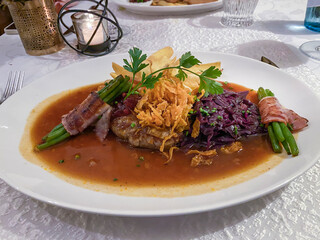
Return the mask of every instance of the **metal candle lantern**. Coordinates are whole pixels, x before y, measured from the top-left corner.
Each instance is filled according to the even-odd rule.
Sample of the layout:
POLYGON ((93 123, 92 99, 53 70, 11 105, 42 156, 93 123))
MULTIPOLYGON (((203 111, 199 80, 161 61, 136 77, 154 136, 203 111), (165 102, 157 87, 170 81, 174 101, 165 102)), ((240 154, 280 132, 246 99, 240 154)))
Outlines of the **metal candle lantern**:
POLYGON ((63 39, 71 48, 80 53, 85 55, 94 56, 101 56, 110 53, 117 45, 123 34, 118 22, 116 18, 112 12, 107 8, 108 0, 105 0, 105 4, 101 4, 102 0, 100 2, 93 0, 71 0, 64 5, 61 9, 58 15, 58 29, 63 39), (76 2, 82 2, 86 1, 95 3, 96 5, 90 9, 86 10, 78 9, 67 9, 70 5, 72 6, 76 2), (77 45, 73 45, 67 40, 62 32, 61 26, 63 26, 68 29, 68 31, 75 33, 78 41, 77 45), (63 20, 63 17, 67 14, 72 14, 71 18, 74 26, 68 27, 63 20), (108 24, 111 24, 115 28, 117 33, 115 37, 110 36, 109 31, 108 24), (97 8, 102 7, 102 10, 97 8), (111 18, 107 17, 111 15, 111 18))

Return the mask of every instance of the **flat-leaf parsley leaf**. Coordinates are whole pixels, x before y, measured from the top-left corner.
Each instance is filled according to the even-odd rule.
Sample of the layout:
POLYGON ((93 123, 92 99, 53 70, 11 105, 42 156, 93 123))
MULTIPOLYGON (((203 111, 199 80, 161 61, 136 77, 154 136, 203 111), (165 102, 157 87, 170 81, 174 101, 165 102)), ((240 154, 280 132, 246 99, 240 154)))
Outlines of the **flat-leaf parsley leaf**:
POLYGON ((125 59, 123 60, 125 64, 123 67, 128 71, 132 73, 132 79, 131 86, 125 98, 135 93, 139 88, 144 87, 148 89, 154 88, 155 83, 159 81, 163 74, 162 71, 170 69, 178 69, 178 74, 174 75, 182 81, 184 81, 188 76, 186 72, 188 72, 197 76, 200 78, 200 82, 199 91, 205 90, 205 96, 208 96, 208 94, 219 94, 223 93, 222 85, 214 80, 221 75, 221 71, 217 68, 212 66, 200 73, 202 74, 200 75, 188 69, 201 63, 198 59, 189 52, 186 53, 181 56, 179 66, 174 66, 162 68, 155 71, 147 75, 143 71, 141 81, 133 87, 133 84, 136 74, 143 69, 149 65, 142 62, 147 59, 146 54, 142 54, 141 49, 135 48, 129 50, 129 52, 131 63, 125 59))

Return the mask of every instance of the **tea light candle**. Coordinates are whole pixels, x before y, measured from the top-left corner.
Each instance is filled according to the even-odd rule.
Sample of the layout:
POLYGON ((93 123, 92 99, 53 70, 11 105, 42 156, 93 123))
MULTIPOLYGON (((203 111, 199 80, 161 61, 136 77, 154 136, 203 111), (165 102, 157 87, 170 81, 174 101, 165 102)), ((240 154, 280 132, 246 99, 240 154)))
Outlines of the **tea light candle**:
MULTIPOLYGON (((88 43, 96 28, 98 24, 99 20, 100 19, 93 19, 93 16, 96 17, 96 16, 90 14, 89 13, 89 18, 82 26, 83 37, 84 39, 85 44, 87 44, 88 43), (91 20, 92 18, 92 22, 91 20)), ((106 41, 105 34, 101 24, 97 30, 97 31, 89 45, 97 45, 102 43, 106 41)))
POLYGON ((108 7, 108 0, 104 1, 88 0, 71 0, 61 7, 61 9, 58 15, 58 29, 61 36, 65 43, 72 49, 78 53, 89 56, 102 56, 111 52, 115 49, 123 35, 123 32, 116 17, 108 7), (81 2, 81 6, 79 9, 75 8, 70 9, 75 3, 81 2), (68 26, 67 23, 71 16, 73 26, 68 26), (91 7, 88 10, 82 3, 87 2, 87 7, 90 2, 91 7), (108 28, 112 26, 112 32, 110 32, 108 28), (92 2, 96 3, 96 5, 92 6, 92 2), (67 35, 69 33, 74 33, 74 35, 67 35))
MULTIPOLYGON (((94 52, 101 52, 106 50, 110 45, 110 38, 108 34, 107 21, 103 17, 101 23, 97 30, 96 29, 99 23, 100 17, 93 14, 80 12, 74 14, 71 16, 74 28, 77 36, 78 42, 78 48, 85 51, 94 52), (92 36, 93 36, 91 42, 89 42, 92 36), (86 45, 89 43, 88 48, 86 45), (96 33, 94 35, 95 29, 96 33)), ((101 10, 91 10, 99 14, 103 14, 101 10)))

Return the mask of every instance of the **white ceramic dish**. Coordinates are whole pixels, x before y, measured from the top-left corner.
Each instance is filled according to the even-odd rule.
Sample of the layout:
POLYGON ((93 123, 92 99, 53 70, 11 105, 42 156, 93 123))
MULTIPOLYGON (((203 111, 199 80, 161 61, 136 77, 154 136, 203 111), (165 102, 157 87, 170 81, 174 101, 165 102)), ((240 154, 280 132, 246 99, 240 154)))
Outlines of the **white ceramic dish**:
POLYGON ((172 198, 161 198, 129 197, 97 192, 81 188, 70 184, 58 178, 41 168, 25 160, 20 154, 18 148, 27 118, 31 110, 40 102, 52 95, 62 91, 93 83, 102 81, 109 78, 109 74, 112 70, 111 63, 113 61, 121 64, 123 58, 128 58, 128 55, 111 55, 94 59, 69 66, 47 75, 33 82, 11 97, 0 106, 0 177, 14 188, 30 196, 45 202, 72 209, 105 214, 133 216, 155 216, 185 214, 217 209, 237 204, 260 197, 283 186, 304 172, 316 162, 320 155, 320 149, 318 145, 318 139, 320 135, 320 130, 317 126, 320 121, 320 100, 305 84, 280 70, 264 63, 243 57, 232 55, 207 52, 193 53, 204 63, 208 62, 221 61, 224 69, 221 80, 238 83, 256 89, 260 86, 272 89, 283 105, 294 110, 303 116, 309 119, 309 127, 299 134, 298 142, 300 153, 299 157, 285 159, 282 163, 264 174, 251 180, 220 191, 195 196, 172 198))
POLYGON ((217 0, 219 1, 209 3, 197 4, 181 6, 151 6, 151 1, 143 3, 130 3, 129 0, 113 0, 114 3, 121 7, 125 8, 129 11, 137 14, 148 15, 179 15, 196 14, 216 10, 222 7, 222 0, 217 0))

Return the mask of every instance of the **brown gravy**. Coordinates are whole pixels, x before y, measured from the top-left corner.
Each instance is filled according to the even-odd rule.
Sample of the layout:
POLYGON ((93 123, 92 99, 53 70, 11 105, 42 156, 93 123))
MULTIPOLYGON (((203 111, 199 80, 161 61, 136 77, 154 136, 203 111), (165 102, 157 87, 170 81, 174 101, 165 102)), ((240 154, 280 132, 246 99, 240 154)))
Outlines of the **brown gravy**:
MULTIPOLYGON (((43 151, 36 153, 36 155, 50 170, 58 172, 70 177, 99 184, 103 184, 115 186, 143 186, 145 187, 195 184, 224 179, 242 172, 252 169, 265 162, 274 154, 265 136, 256 136, 243 140, 243 151, 229 155, 221 154, 218 150, 219 155, 210 166, 190 167, 190 161, 192 156, 187 156, 181 151, 175 152, 173 159, 168 165, 164 165, 166 158, 158 152, 144 149, 132 148, 127 143, 119 141, 112 133, 108 135, 107 139, 103 144, 97 139, 92 129, 87 129, 85 132, 62 143, 43 151), (80 156, 77 160, 76 155, 80 156)), ((97 85, 83 87, 72 91, 50 104, 47 108, 42 111, 33 122, 30 130, 30 138, 33 145, 40 143, 42 137, 48 133, 53 127, 60 123, 62 114, 67 113, 84 99, 85 99, 89 92, 95 89, 97 85)), ((236 91, 251 90, 242 86, 229 83, 223 87, 236 91)), ((248 98, 254 102, 257 102, 257 97, 255 91, 250 91, 248 98)))

